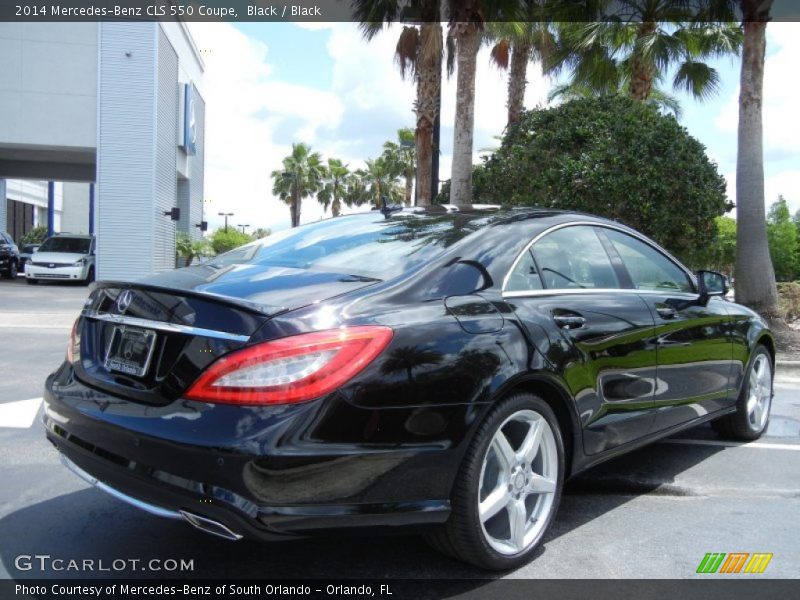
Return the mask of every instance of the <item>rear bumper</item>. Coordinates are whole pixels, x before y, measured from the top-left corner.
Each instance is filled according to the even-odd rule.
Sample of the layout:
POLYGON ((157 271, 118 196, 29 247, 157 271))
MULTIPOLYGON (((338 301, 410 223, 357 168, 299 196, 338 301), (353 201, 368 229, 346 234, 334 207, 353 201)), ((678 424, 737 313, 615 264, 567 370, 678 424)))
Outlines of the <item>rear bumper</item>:
POLYGON ((272 540, 318 533, 330 530, 371 531, 404 528, 423 528, 444 522, 449 515, 449 467, 453 450, 427 448, 370 450, 353 445, 308 442, 301 438, 312 435, 308 428, 319 415, 313 403, 275 410, 263 409, 258 418, 253 414, 256 409, 230 406, 197 405, 181 400, 164 407, 141 405, 105 394, 76 381, 69 366, 64 366, 46 381, 44 422, 47 435, 75 474, 117 498, 159 516, 187 520, 197 528, 230 532, 229 540, 240 536, 272 540), (245 426, 255 419, 260 423, 253 436, 245 426))

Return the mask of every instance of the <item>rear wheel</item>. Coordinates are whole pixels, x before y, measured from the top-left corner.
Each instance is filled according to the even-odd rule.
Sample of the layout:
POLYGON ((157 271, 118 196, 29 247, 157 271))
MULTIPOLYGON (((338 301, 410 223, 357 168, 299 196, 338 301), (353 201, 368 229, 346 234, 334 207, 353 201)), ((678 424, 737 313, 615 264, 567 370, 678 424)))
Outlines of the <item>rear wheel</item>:
POLYGON ((445 553, 482 568, 500 570, 512 568, 529 560, 541 541, 558 507, 563 482, 564 466, 563 442, 556 417, 545 401, 531 394, 519 393, 508 398, 495 408, 481 425, 467 453, 455 483, 451 500, 451 516, 443 528, 430 536, 432 545, 445 553))
POLYGON ((737 400, 736 412, 712 421, 712 427, 722 436, 730 439, 746 441, 758 439, 764 432, 768 426, 773 390, 773 372, 771 356, 767 349, 762 345, 758 345, 753 353, 750 364, 746 372, 741 391, 737 400))

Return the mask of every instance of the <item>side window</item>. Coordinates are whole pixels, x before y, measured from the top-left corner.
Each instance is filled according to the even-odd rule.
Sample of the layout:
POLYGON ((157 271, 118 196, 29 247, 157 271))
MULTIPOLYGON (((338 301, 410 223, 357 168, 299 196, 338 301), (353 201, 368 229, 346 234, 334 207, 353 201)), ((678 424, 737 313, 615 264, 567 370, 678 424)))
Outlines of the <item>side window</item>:
POLYGON ((542 282, 530 252, 526 250, 514 267, 510 273, 508 279, 506 286, 506 291, 521 291, 538 290, 542 289, 542 282))
POLYGON ((621 257, 630 275, 636 289, 662 291, 694 292, 693 286, 689 277, 678 265, 651 246, 627 234, 611 229, 604 229, 605 233, 621 257))
POLYGON ((588 226, 570 226, 552 232, 534 244, 533 250, 545 287, 552 289, 575 289, 579 288, 618 289, 620 285, 610 260, 595 230, 588 226))

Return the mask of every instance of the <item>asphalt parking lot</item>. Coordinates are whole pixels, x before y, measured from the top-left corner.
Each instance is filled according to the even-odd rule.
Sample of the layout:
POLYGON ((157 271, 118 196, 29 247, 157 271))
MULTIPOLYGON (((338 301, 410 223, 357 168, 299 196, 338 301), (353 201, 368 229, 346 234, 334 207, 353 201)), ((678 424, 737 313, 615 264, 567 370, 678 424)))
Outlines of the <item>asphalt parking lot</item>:
MULTIPOLYGON (((375 578, 452 578, 485 576, 431 550, 419 537, 410 536, 307 539, 283 543, 227 542, 200 533, 181 523, 162 520, 126 505, 87 485, 62 467, 53 448, 46 441, 37 415, 44 379, 63 359, 69 329, 87 294, 87 288, 61 285, 27 286, 22 282, 0 281, 0 478, 0 577, 79 577, 87 574, 49 570, 20 570, 15 566, 16 556, 42 554, 67 559, 194 559, 193 577, 375 578)), ((735 444, 720 441, 707 425, 697 428, 593 469, 568 483, 556 521, 534 562, 504 576, 512 578, 666 578, 711 577, 694 573, 707 552, 767 552, 775 555, 763 575, 739 575, 735 577, 798 577, 800 573, 800 406, 800 380, 785 379, 777 383, 769 433, 757 443, 735 444)), ((120 576, 186 576, 186 573, 142 572, 139 565, 110 574, 120 576)))

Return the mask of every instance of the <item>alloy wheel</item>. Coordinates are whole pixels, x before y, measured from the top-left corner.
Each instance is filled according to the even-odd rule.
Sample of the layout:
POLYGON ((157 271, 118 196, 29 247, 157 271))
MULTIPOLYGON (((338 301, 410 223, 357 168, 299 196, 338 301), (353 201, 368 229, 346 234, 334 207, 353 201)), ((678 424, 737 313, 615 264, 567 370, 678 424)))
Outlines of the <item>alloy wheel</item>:
POLYGON ((558 458, 554 433, 548 421, 538 412, 526 409, 518 411, 509 416, 496 431, 488 447, 483 460, 478 486, 478 516, 486 542, 497 552, 505 556, 511 556, 523 553, 537 541, 553 509, 558 476, 558 458))
POLYGON ((754 361, 750 372, 748 394, 746 404, 748 422, 753 431, 761 431, 764 427, 768 418, 772 395, 772 371, 769 359, 765 354, 759 354, 754 361))

